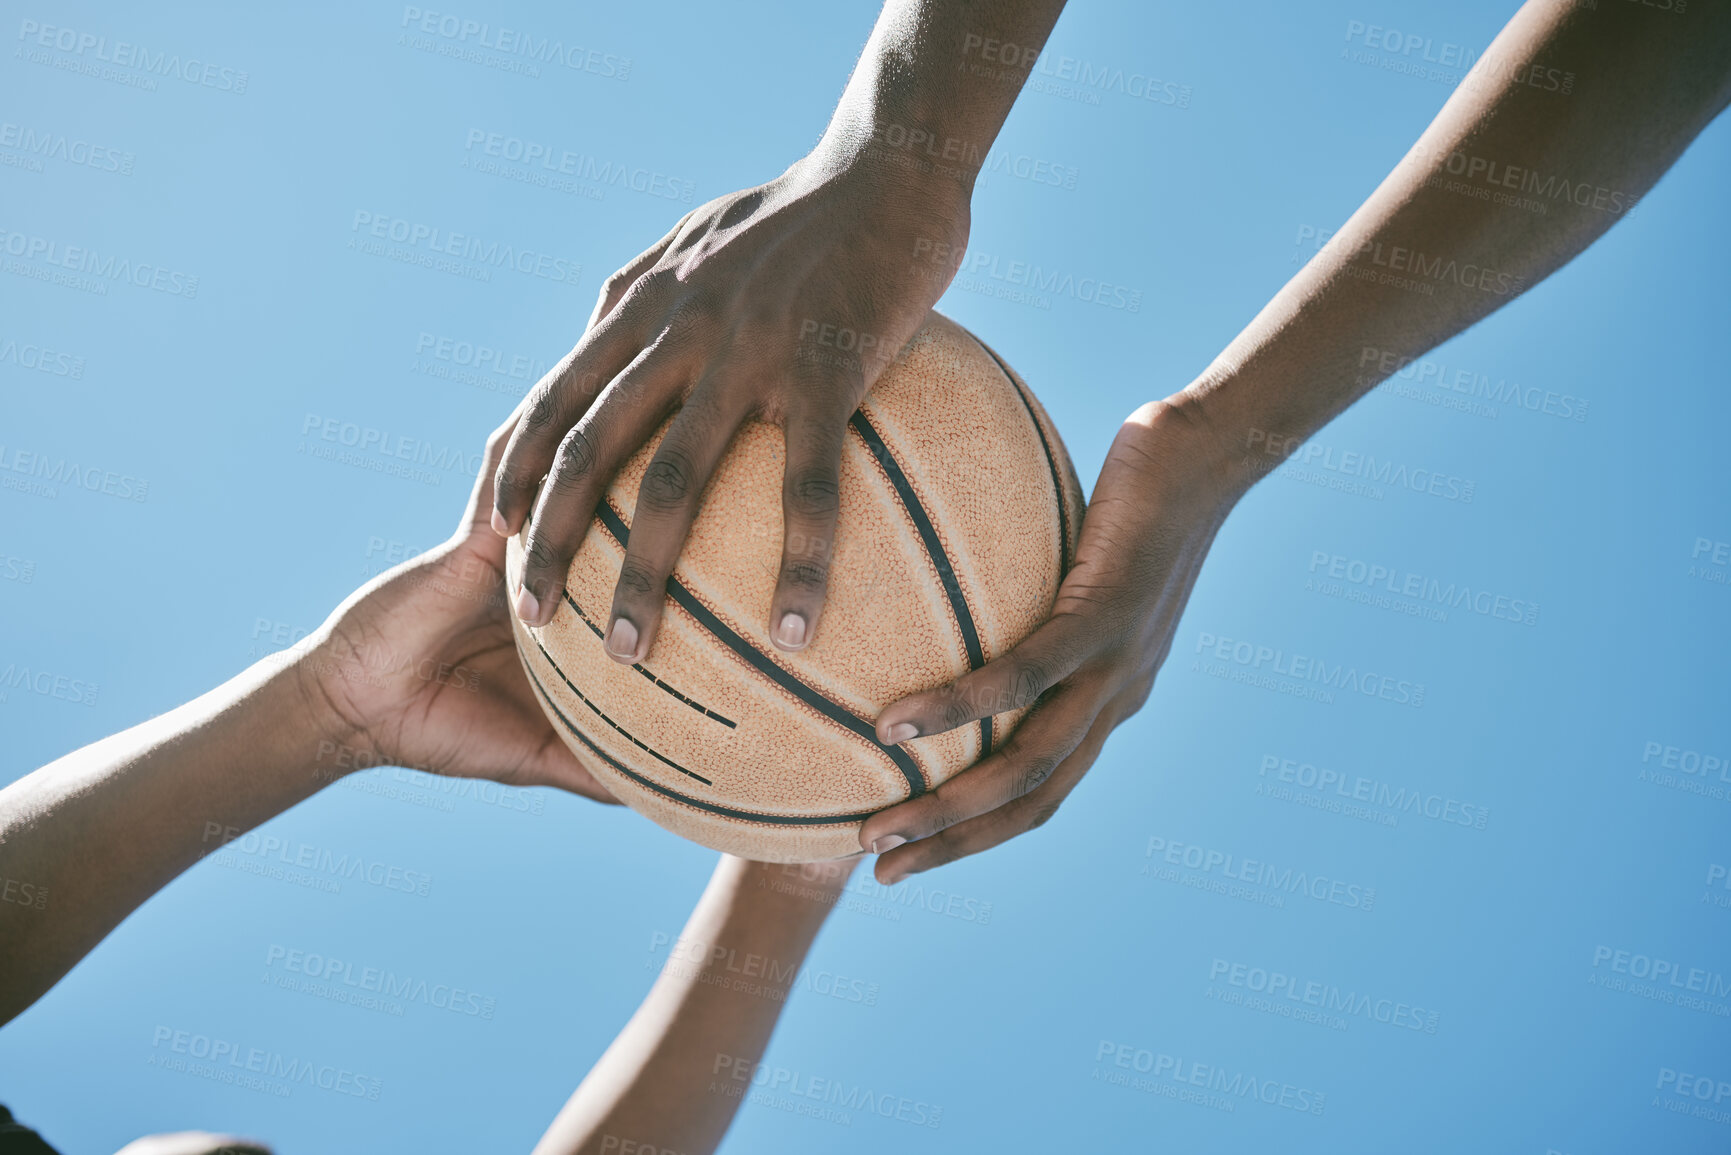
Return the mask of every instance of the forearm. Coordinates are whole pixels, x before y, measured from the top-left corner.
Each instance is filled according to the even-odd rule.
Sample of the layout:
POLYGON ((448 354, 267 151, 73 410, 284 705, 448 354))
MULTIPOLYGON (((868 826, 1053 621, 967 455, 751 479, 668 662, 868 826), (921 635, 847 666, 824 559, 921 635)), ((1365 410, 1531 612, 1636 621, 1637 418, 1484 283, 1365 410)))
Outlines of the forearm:
POLYGON ((1698 5, 1679 18, 1621 2, 1590 8, 1564 0, 1532 0, 1515 15, 1410 152, 1366 202, 1177 401, 1211 431, 1222 452, 1221 468, 1234 488, 1247 488, 1279 459, 1390 374, 1526 291, 1592 243, 1646 193, 1731 97, 1731 6, 1698 5), (1564 73, 1573 73, 1572 92, 1559 91, 1564 73))
POLYGON ((16 896, 28 885, 33 902, 0 902, 0 1022, 9 1021, 43 994, 136 907, 224 840, 267 820, 320 788, 319 741, 329 735, 300 670, 281 657, 264 660, 223 685, 174 710, 73 752, 0 790, 0 876, 16 896))
POLYGON ((805 868, 756 863, 726 856, 721 861, 644 1003, 572 1095, 535 1150, 537 1155, 563 1155, 620 1150, 627 1142, 694 1155, 715 1149, 750 1087, 749 1074, 763 1054, 809 948, 852 871, 854 862, 820 864, 805 868))
POLYGON ((975 3, 968 0, 888 0, 817 151, 848 157, 867 155, 911 173, 953 180, 968 191, 1064 5, 1064 0, 1001 0, 975 3))

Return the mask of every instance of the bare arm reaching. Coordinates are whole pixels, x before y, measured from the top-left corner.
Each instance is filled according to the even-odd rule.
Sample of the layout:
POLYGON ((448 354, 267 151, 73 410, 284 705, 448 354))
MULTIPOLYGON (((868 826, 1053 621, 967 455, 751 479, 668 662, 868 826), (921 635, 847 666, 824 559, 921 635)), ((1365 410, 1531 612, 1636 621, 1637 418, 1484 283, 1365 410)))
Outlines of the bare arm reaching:
POLYGON ((806 867, 762 864, 725 855, 642 1006, 582 1082, 535 1149, 535 1155, 600 1155, 636 1149, 698 1155, 715 1150, 751 1086, 750 1075, 765 1049, 811 943, 842 891, 858 860, 814 864, 806 867))
POLYGON ((885 883, 997 844, 1044 822, 1092 764, 1109 733, 1144 703, 1215 533, 1237 501, 1265 472, 1381 380, 1529 289, 1591 244, 1649 190, 1731 98, 1731 4, 1692 5, 1683 16, 1625 3, 1530 0, 1502 31, 1410 152, 1333 238, 1189 387, 1132 413, 1110 449, 1084 520, 1077 564, 1061 586, 1054 617, 1016 650, 940 691, 911 696, 886 708, 877 721, 881 740, 936 733, 1012 706, 1040 703, 999 751, 929 794, 875 815, 862 828, 861 846, 886 852, 875 869, 885 883), (1508 203, 1511 196, 1544 198, 1542 216, 1508 203))
POLYGON ((348 598, 305 644, 257 663, 228 682, 183 706, 67 755, 0 790, 0 877, 30 888, 31 903, 0 902, 0 1024, 33 1003, 141 903, 205 855, 358 768, 385 763, 524 786, 549 785, 612 801, 551 729, 520 668, 503 596, 504 543, 487 526, 493 472, 510 426, 495 431, 460 527, 445 544, 376 578, 348 598))

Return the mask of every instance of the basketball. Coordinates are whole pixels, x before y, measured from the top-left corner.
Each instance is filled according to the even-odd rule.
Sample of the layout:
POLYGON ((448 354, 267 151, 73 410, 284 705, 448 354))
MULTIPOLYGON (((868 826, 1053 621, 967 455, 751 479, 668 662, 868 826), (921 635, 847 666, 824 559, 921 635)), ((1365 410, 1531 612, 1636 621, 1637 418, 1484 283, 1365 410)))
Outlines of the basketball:
MULTIPOLYGON (((784 654, 768 640, 768 618, 782 553, 783 432, 778 425, 752 421, 740 430, 709 486, 668 588, 662 627, 646 660, 630 668, 607 656, 602 643, 641 479, 661 436, 659 432, 615 477, 569 570, 566 595, 548 626, 533 629, 511 614, 522 663, 551 724, 587 768, 621 801, 667 829, 711 848, 765 862, 810 862, 854 854, 859 826, 871 814, 933 788, 1000 745, 1025 710, 1002 713, 954 730, 887 747, 876 740, 873 721, 884 707, 908 693, 941 686, 1003 654, 1045 621, 1075 548, 1083 507, 1082 491, 1057 430, 1020 376, 967 330, 934 312, 918 335, 883 373, 850 422, 840 473, 840 510, 825 608, 807 649, 784 654)), ((509 542, 507 580, 514 589, 523 573, 523 543, 509 542)))

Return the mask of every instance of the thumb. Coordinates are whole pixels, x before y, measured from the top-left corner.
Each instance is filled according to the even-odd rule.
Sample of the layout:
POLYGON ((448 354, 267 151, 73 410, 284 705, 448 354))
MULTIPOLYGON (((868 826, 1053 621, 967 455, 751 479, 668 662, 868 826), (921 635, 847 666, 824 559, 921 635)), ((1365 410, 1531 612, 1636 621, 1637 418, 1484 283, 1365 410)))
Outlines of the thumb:
POLYGON ((497 538, 490 527, 493 514, 495 482, 497 472, 511 434, 516 426, 526 403, 526 398, 500 426, 493 431, 486 440, 479 470, 472 488, 458 531, 459 537, 483 529, 497 538))
POLYGON ((520 785, 548 786, 583 796, 602 803, 616 805, 621 804, 586 767, 581 759, 562 742, 554 737, 537 752, 515 777, 520 785))
POLYGON ((1090 620, 1070 611, 1056 614, 1011 651, 945 687, 908 695, 885 708, 875 722, 878 741, 891 745, 954 729, 979 719, 1029 706, 1051 687, 1073 672, 1090 651, 1090 620))

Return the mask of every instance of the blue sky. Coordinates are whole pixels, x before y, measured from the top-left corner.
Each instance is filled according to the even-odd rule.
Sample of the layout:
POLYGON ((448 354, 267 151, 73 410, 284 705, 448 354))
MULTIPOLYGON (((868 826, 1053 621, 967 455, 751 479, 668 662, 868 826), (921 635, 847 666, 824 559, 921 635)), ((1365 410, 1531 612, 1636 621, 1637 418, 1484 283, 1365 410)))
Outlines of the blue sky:
MULTIPOLYGON (((1058 818, 1032 836, 888 891, 860 881, 825 929, 767 1060, 797 1086, 819 1077, 922 1106, 927 1125, 857 1113, 844 1124, 801 1117, 774 1095, 745 1106, 732 1151, 1178 1150, 1433 1151, 1723 1151, 1727 1125, 1689 1115, 1694 1076, 1730 1084, 1731 865, 1731 760, 1724 358, 1731 125, 1709 129, 1627 222, 1550 280, 1360 403, 1245 499, 1218 538, 1147 708, 1120 730, 1058 818), (1408 686, 1405 703, 1337 691, 1329 701, 1237 680, 1263 650, 1376 672, 1408 686), (1199 1065, 1287 1089, 1284 1103, 1179 1099, 1199 1065), (1448 477, 1444 495, 1391 484, 1341 488, 1348 453, 1448 477), (1239 883, 1268 869, 1306 889, 1239 883)), ((576 337, 601 280, 697 202, 774 176, 816 140, 876 13, 847 4, 473 5, 441 24, 397 6, 42 5, 13 10, 0 82, 0 466, 0 665, 52 690, 0 686, 0 781, 191 697, 311 628, 360 580, 449 533, 483 437, 576 337), (450 466, 399 476, 306 453, 330 420, 417 440, 450 466), (436 230, 535 253, 536 261, 474 277, 399 258, 432 248, 436 230), (47 257, 74 245, 149 271, 59 284, 47 257), (534 65, 497 47, 499 26, 566 44, 565 61, 534 65), (19 454, 75 459, 96 485, 43 489, 19 454), (564 176, 510 162, 511 140, 580 158, 564 176)), ((4 1100, 68 1152, 105 1151, 151 1129, 230 1127, 296 1151, 525 1150, 638 1002, 714 860, 638 817, 544 791, 517 793, 383 769, 333 788, 260 829, 275 853, 358 854, 428 886, 302 888, 256 872, 267 853, 204 862, 148 903, 0 1039, 4 1100), (342 1066, 368 1095, 298 1088, 286 1099, 154 1067, 165 1029, 342 1066), (412 1000, 395 1013, 334 1004, 293 988, 311 955, 465 991, 457 1010, 412 1000)), ((974 204, 971 267, 941 304, 1019 368, 1052 412, 1087 483, 1124 414, 1189 382, 1400 158, 1514 6, 1354 2, 1071 5, 1009 121, 974 204), (1123 287, 1110 303, 1002 295, 1012 261, 1123 287)))

